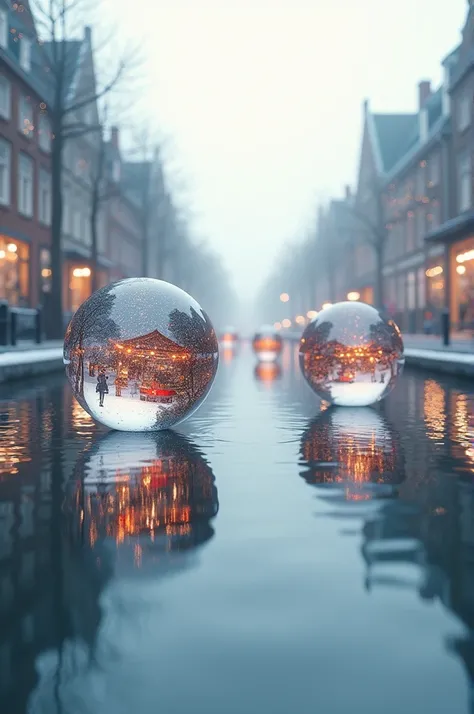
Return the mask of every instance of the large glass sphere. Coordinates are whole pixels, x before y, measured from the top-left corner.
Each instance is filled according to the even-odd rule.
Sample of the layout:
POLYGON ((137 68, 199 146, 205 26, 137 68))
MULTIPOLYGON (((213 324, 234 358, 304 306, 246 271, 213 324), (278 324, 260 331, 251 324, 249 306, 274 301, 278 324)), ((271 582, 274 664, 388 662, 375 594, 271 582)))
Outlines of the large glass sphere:
POLYGON ((374 307, 358 302, 340 302, 324 309, 306 327, 300 342, 299 358, 302 372, 309 385, 325 401, 342 406, 366 406, 383 399, 393 388, 404 366, 403 343, 399 329, 392 320, 386 321, 374 307))
POLYGON ((253 348, 257 357, 260 362, 271 362, 276 360, 281 353, 283 345, 281 336, 278 333, 271 325, 263 325, 254 336, 253 341, 253 348))
POLYGON ((191 415, 207 396, 215 376, 218 362, 218 342, 209 318, 196 301, 181 289, 164 281, 147 278, 131 278, 114 283, 95 292, 76 312, 66 330, 64 346, 64 359, 67 375, 77 400, 94 418, 110 428, 125 431, 154 431, 172 427, 191 415))

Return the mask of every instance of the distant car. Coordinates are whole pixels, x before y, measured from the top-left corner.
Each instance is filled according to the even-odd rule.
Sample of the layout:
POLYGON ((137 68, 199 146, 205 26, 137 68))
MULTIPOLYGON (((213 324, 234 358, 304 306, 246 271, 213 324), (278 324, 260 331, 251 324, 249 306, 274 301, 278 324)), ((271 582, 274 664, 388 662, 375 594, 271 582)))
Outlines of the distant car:
POLYGON ((172 403, 177 395, 176 390, 164 388, 156 382, 152 382, 148 384, 140 387, 140 400, 150 402, 166 404, 172 403))

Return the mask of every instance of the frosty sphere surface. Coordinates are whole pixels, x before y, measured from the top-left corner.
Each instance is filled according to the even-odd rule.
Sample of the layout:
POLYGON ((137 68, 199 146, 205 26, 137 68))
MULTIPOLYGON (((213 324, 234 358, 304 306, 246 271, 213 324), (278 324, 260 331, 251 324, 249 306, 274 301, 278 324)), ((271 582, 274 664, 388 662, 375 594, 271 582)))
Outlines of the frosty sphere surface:
POLYGON ((263 325, 254 336, 253 341, 253 349, 259 361, 264 362, 271 362, 276 360, 281 353, 283 345, 281 336, 278 333, 271 325, 263 325))
POLYGON ((215 332, 209 318, 194 299, 178 287, 163 281, 147 278, 131 278, 114 283, 95 292, 75 313, 66 331, 64 346, 64 361, 68 378, 78 401, 94 418, 111 428, 123 431, 156 431, 174 426, 192 414, 207 396, 215 376, 218 362, 218 344, 215 332))
POLYGON ((300 366, 304 376, 311 388, 324 400, 339 406, 366 406, 374 403, 385 397, 394 387, 404 365, 403 343, 399 329, 392 320, 386 321, 374 307, 358 302, 342 302, 323 309, 306 328, 301 339, 299 352, 300 366))

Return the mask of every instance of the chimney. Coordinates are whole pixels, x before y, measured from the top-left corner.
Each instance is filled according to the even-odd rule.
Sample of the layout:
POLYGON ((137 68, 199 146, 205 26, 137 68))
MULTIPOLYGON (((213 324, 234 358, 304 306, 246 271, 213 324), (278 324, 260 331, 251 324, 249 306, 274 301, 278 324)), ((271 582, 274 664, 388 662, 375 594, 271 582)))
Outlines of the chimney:
POLYGON ((345 196, 346 200, 350 200, 352 196, 351 191, 351 189, 349 185, 346 185, 345 188, 345 196))
POLYGON ((92 28, 89 26, 85 26, 84 31, 84 40, 88 42, 90 45, 92 42, 92 36, 91 38, 92 28))
POLYGON ((364 116, 368 116, 367 115, 369 112, 369 100, 366 98, 363 103, 363 110, 364 116))
POLYGON ((119 128, 116 126, 112 126, 111 129, 111 143, 113 147, 117 150, 119 150, 119 128))
POLYGON ((423 108, 426 102, 431 96, 431 82, 428 80, 423 80, 418 83, 418 101, 419 111, 423 108))

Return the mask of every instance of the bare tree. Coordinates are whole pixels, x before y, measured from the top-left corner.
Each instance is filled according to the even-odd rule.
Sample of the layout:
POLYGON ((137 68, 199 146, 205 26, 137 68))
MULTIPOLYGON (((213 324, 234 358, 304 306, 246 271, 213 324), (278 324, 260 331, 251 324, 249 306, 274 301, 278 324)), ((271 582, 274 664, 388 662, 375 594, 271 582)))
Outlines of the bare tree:
POLYGON ((344 202, 345 207, 356 220, 362 229, 360 237, 362 241, 367 243, 372 249, 375 260, 374 303, 379 309, 384 307, 384 287, 383 269, 385 254, 390 227, 385 221, 384 206, 386 196, 376 176, 368 185, 364 204, 344 202))
POLYGON ((91 9, 89 0, 36 0, 35 7, 36 24, 39 32, 44 69, 49 79, 49 102, 48 111, 52 135, 51 154, 52 211, 51 242, 51 315, 52 337, 61 338, 63 334, 62 275, 62 223, 63 207, 62 184, 64 148, 67 142, 94 132, 100 137, 100 127, 98 122, 90 121, 85 115, 90 107, 95 107, 96 103, 115 89, 123 79, 131 66, 132 50, 118 59, 109 77, 99 87, 96 81, 92 54, 90 29, 86 28, 86 40, 89 44, 89 64, 80 54, 78 46, 84 44, 72 38, 78 27, 78 19, 91 9), (82 69, 82 75, 78 80, 78 74, 82 69))

